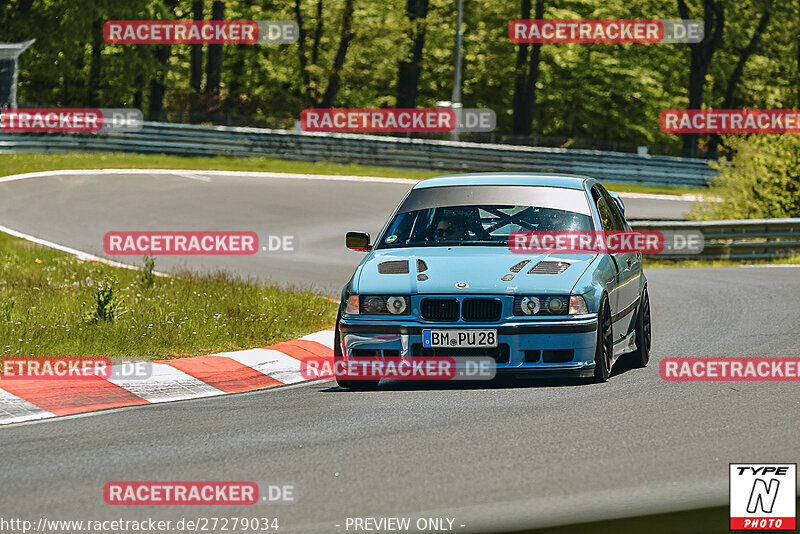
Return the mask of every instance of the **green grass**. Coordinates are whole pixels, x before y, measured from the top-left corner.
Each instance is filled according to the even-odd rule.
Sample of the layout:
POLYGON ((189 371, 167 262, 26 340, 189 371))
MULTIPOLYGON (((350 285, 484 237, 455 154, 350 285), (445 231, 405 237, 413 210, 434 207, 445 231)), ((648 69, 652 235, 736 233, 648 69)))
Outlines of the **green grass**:
MULTIPOLYGON (((451 173, 428 170, 407 170, 365 166, 354 164, 347 165, 327 162, 303 162, 272 158, 256 157, 252 158, 216 157, 186 157, 163 155, 146 155, 111 153, 13 153, 0 155, 0 176, 40 171, 56 170, 121 168, 254 171, 363 176, 375 176, 418 180, 438 175, 451 173)), ((679 195, 686 193, 698 193, 704 190, 676 187, 665 187, 628 184, 606 183, 611 190, 619 192, 635 192, 679 195)))
POLYGON ((101 263, 81 261, 70 255, 46 248, 0 233, 0 355, 29 356, 98 356, 157 359, 182 357, 263 346, 328 328, 334 324, 337 305, 324 297, 308 291, 295 291, 267 286, 255 280, 242 280, 223 273, 204 275, 181 273, 169 278, 143 279, 143 272, 107 266, 101 263), (92 310, 97 308, 95 297, 101 284, 106 284, 111 280, 117 280, 113 293, 117 307, 114 321, 92 318, 92 310))
POLYGON ((782 258, 766 259, 752 259, 742 260, 720 259, 713 260, 709 259, 686 259, 674 260, 660 259, 655 256, 650 256, 644 255, 643 268, 663 268, 676 267, 680 268, 699 267, 735 267, 745 265, 795 265, 800 264, 800 255, 782 258))
POLYGON ((616 192, 630 192, 656 194, 674 195, 693 194, 695 195, 707 193, 707 189, 703 188, 676 187, 664 186, 656 186, 620 183, 604 182, 602 183, 608 190, 616 192))

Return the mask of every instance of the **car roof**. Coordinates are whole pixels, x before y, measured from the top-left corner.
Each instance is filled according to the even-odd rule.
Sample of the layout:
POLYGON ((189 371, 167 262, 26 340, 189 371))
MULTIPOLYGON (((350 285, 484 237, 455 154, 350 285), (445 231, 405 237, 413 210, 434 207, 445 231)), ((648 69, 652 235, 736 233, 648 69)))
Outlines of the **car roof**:
POLYGON ((561 174, 533 173, 475 173, 439 176, 426 179, 419 182, 413 189, 450 186, 510 185, 508 186, 542 186, 557 187, 582 190, 586 181, 591 178, 584 176, 561 174))

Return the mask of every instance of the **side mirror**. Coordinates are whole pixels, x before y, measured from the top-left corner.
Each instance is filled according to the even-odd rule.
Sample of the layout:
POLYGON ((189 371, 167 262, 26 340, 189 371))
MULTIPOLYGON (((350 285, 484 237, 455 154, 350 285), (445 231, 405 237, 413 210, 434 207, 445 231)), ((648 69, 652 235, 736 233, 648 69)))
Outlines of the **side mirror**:
POLYGON ((621 198, 618 193, 610 191, 608 191, 609 195, 613 198, 617 205, 620 211, 623 216, 625 215, 625 208, 621 198))
POLYGON ((348 249, 360 251, 364 252, 368 252, 372 249, 372 245, 370 243, 370 235, 365 232, 346 232, 346 246, 348 249))

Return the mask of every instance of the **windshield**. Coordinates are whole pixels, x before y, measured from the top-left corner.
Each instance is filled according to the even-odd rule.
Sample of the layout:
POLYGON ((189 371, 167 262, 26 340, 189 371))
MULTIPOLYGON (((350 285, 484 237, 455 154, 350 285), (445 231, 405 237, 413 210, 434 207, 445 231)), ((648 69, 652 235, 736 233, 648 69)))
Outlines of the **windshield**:
POLYGON ((566 210, 552 208, 514 205, 469 205, 467 206, 445 206, 420 209, 397 214, 388 227, 377 248, 392 248, 428 246, 507 246, 509 234, 519 231, 592 230, 591 218, 587 215, 566 210))

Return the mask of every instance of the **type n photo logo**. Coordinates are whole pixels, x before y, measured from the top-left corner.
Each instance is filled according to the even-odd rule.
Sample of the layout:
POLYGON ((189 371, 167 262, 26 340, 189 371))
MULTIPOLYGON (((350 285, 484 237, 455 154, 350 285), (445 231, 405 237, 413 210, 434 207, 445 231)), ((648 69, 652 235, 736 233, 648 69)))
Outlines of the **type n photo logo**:
POLYGON ((775 531, 793 531, 796 527, 797 470, 797 464, 730 464, 730 530, 775 531))

